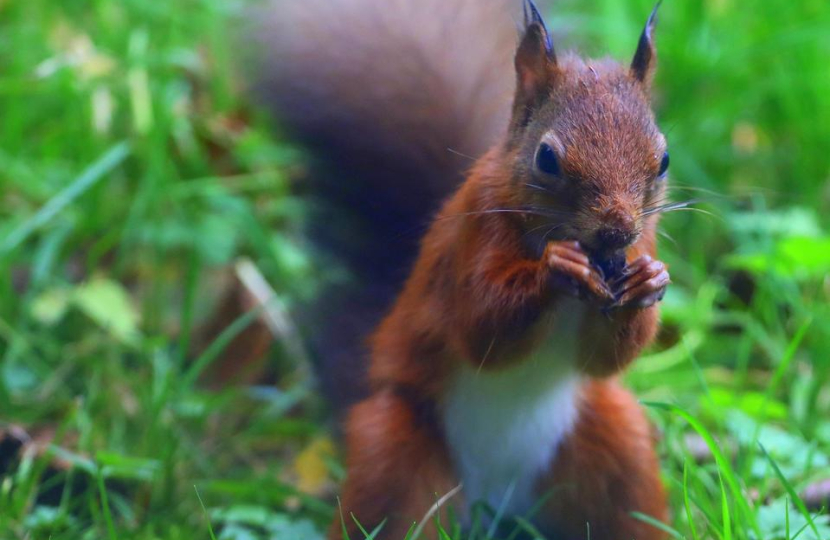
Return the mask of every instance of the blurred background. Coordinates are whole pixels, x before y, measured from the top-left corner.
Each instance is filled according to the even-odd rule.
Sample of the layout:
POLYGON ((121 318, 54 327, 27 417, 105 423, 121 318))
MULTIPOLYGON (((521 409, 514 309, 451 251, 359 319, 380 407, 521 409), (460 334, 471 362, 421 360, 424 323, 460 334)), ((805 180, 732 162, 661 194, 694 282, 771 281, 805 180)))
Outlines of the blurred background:
MULTIPOLYGON (((302 236, 304 202, 292 188, 302 183, 308 158, 262 112, 246 90, 244 11, 252 2, 216 0, 33 0, 0 2, 0 489, 0 538, 317 539, 336 510, 335 487, 344 474, 325 403, 317 396, 302 339, 290 318, 291 306, 314 295, 321 278, 331 271, 312 256, 302 236)), ((660 255, 670 266, 674 282, 664 302, 661 338, 628 376, 660 430, 660 453, 675 512, 669 530, 674 538, 830 539, 825 507, 830 495, 830 219, 830 4, 825 0, 747 2, 667 0, 660 11, 655 107, 671 148, 673 199, 698 201, 696 210, 666 215, 660 255)), ((627 60, 651 6, 647 0, 559 1, 545 11, 559 46, 627 60)))

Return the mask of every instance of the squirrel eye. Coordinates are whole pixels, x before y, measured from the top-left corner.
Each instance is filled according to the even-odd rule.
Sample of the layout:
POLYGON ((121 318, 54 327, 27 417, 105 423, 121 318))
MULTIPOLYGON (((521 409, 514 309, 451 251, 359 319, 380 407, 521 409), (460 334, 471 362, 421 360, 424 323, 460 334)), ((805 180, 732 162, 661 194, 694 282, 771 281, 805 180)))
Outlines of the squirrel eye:
POLYGON ((669 156, 668 152, 664 152, 661 161, 658 176, 662 177, 667 172, 670 162, 669 156))
POLYGON ((539 147, 536 156, 536 164, 539 170, 548 175, 558 175, 560 172, 559 164, 554 151, 548 143, 542 143, 539 147))

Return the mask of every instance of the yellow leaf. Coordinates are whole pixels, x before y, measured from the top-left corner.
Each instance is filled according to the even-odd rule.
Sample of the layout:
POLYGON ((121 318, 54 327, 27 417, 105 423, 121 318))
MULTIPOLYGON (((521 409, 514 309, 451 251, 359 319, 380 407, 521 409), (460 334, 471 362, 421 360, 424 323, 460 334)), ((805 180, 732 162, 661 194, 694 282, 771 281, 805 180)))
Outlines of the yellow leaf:
POLYGON ((295 458, 293 466, 297 481, 296 487, 302 492, 312 495, 321 495, 329 480, 329 472, 326 460, 334 454, 334 445, 330 438, 324 436, 314 440, 301 452, 295 458))

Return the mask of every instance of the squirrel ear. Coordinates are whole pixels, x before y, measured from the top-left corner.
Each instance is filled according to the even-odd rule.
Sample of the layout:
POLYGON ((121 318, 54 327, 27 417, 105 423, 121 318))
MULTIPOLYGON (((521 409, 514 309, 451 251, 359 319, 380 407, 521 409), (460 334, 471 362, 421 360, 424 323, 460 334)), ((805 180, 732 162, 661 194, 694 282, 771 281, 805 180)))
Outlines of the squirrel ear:
MULTIPOLYGON (((525 117, 529 111, 550 87, 552 73, 550 68, 556 64, 556 59, 553 44, 544 21, 532 0, 524 0, 524 31, 515 56, 515 66, 517 78, 516 96, 514 108, 516 112, 523 111, 525 117)), ((519 122, 526 123, 526 119, 519 122)))
POLYGON ((639 40, 638 46, 631 65, 631 71, 634 77, 641 82, 646 83, 650 82, 656 65, 656 50, 653 42, 652 35, 656 22, 656 14, 663 0, 659 0, 653 9, 647 21, 639 40))

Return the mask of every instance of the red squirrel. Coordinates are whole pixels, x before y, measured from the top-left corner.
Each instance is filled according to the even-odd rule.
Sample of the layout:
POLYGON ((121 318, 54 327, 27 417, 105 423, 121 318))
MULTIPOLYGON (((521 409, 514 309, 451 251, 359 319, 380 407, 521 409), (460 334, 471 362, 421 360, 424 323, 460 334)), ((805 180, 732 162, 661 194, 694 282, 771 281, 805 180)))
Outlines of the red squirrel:
MULTIPOLYGON (((632 516, 633 511, 666 521, 667 507, 649 425, 635 398, 619 384, 618 375, 654 337, 658 323, 658 305, 670 280, 666 266, 656 258, 655 230, 664 196, 669 153, 650 107, 650 92, 656 61, 653 33, 656 9, 648 19, 630 64, 584 59, 556 48, 537 8, 527 0, 517 46, 508 44, 511 2, 462 0, 438 2, 340 0, 328 3, 329 13, 313 1, 280 12, 281 37, 271 39, 273 79, 264 88, 289 127, 334 165, 329 182, 340 172, 363 188, 355 191, 371 206, 373 193, 382 206, 411 192, 426 216, 435 200, 452 193, 431 220, 400 292, 390 304, 368 302, 386 313, 369 339, 367 387, 344 419, 347 475, 341 498, 343 524, 352 538, 361 536, 352 514, 368 531, 386 520, 379 538, 402 539, 412 528, 433 539, 435 514, 443 517, 450 508, 467 525, 478 500, 508 515, 528 515, 536 528, 554 539, 645 540, 664 539, 662 531, 632 516), (466 172, 447 155, 475 157, 466 172)), ((344 314, 333 295, 327 311, 337 311, 341 321, 363 316, 359 308, 344 314)), ((342 537, 339 515, 331 527, 330 539, 342 537)), ((397 255, 393 239, 373 247, 397 255)), ((372 274, 354 263, 358 277, 372 274)), ((382 227, 395 220, 384 214, 382 227)))

